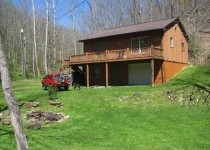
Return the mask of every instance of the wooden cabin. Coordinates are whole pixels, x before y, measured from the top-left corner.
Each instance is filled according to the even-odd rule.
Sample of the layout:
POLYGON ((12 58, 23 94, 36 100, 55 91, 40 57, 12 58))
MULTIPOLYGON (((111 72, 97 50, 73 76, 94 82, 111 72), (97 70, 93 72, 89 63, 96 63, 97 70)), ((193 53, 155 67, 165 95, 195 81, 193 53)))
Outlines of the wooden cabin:
POLYGON ((84 54, 78 55, 71 55, 68 59, 64 61, 66 67, 71 67, 74 72, 74 76, 75 82, 89 86, 99 85, 103 86, 128 85, 137 85, 156 84, 163 83, 170 79, 184 67, 188 62, 188 42, 187 44, 188 37, 179 18, 174 18, 172 19, 162 20, 138 24, 116 28, 109 29, 94 33, 80 40, 80 42, 84 42, 84 54))

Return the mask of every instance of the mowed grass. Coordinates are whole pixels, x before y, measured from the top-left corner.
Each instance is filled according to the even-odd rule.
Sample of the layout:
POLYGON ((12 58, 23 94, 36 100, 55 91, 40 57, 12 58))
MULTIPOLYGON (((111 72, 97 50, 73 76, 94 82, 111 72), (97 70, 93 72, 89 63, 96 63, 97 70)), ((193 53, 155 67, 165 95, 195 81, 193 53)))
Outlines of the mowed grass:
MULTIPOLYGON (((153 87, 149 86, 127 86, 96 89, 83 87, 79 90, 72 91, 72 87, 69 91, 62 91, 58 92, 58 100, 64 105, 60 107, 49 106, 47 91, 43 91, 39 80, 31 80, 14 82, 14 92, 19 103, 24 103, 30 101, 38 101, 40 104, 38 108, 32 108, 36 110, 58 112, 62 112, 71 117, 67 121, 60 123, 56 123, 44 125, 40 130, 30 130, 26 128, 26 123, 25 114, 32 110, 23 105, 21 108, 25 131, 27 135, 30 150, 94 150, 119 150, 160 149, 187 149, 191 150, 204 149, 210 149, 210 111, 204 104, 199 108, 195 107, 183 106, 177 103, 172 103, 166 99, 166 92, 172 90, 194 84, 210 85, 210 68, 199 66, 188 66, 171 81, 162 85, 157 85, 153 87), (136 99, 132 97, 134 93, 140 93, 140 97, 136 99)), ((5 150, 14 150, 16 147, 11 125, 10 127, 0 125, 0 149, 5 150)), ((0 104, 2 107, 6 105, 3 98, 2 94, 0 94, 0 104)))

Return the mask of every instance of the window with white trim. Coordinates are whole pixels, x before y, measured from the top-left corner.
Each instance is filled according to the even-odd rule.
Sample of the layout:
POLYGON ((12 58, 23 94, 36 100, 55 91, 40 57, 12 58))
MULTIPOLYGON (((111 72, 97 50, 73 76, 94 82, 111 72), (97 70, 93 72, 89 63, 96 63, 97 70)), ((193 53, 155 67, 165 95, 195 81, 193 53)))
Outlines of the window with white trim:
POLYGON ((173 48, 174 46, 174 41, 172 37, 170 37, 170 47, 173 48))
POLYGON ((185 48, 184 42, 181 42, 181 51, 184 52, 185 48))
POLYGON ((131 41, 131 47, 132 49, 136 49, 147 48, 148 46, 148 37, 139 37, 137 38, 132 38, 131 41))

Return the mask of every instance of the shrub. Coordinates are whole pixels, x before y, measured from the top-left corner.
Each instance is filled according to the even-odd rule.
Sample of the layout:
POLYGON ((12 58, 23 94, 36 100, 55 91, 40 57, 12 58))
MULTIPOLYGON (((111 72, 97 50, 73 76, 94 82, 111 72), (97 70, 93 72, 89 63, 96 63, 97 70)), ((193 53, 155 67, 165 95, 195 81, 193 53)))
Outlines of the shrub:
POLYGON ((49 86, 48 88, 48 92, 49 100, 53 100, 57 99, 57 91, 58 91, 57 87, 55 87, 49 86))

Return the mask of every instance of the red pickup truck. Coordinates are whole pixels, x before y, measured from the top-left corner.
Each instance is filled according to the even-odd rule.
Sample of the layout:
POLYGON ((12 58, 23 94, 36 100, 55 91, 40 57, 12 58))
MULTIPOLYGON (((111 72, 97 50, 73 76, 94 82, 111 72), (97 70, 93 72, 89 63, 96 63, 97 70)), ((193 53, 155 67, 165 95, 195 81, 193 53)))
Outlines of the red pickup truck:
POLYGON ((65 88, 63 89, 68 90, 69 86, 72 82, 72 79, 67 75, 69 74, 59 73, 55 73, 53 74, 48 74, 43 78, 41 82, 42 82, 42 87, 44 90, 48 88, 47 87, 51 86, 53 87, 57 87, 59 91, 61 88, 65 88))

